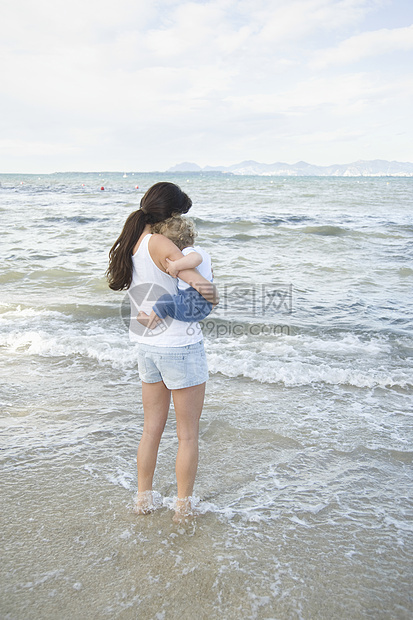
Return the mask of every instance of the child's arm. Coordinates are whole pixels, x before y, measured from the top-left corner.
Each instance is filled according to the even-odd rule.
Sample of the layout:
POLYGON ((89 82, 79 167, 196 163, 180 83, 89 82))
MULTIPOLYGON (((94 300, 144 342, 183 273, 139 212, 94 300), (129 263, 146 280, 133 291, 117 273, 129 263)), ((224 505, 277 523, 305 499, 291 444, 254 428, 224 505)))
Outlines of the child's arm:
POLYGON ((173 277, 177 277, 178 273, 183 270, 196 268, 203 260, 200 254, 196 251, 193 251, 177 260, 172 261, 166 257, 167 265, 166 272, 173 277))
MULTIPOLYGON (((162 235, 154 233, 149 241, 148 247, 151 257, 154 262, 162 271, 166 272, 168 264, 166 259, 175 260, 182 258, 182 254, 172 241, 162 235)), ((216 306, 219 302, 219 296, 216 286, 205 278, 195 269, 186 269, 179 272, 179 278, 194 288, 209 302, 216 306)))

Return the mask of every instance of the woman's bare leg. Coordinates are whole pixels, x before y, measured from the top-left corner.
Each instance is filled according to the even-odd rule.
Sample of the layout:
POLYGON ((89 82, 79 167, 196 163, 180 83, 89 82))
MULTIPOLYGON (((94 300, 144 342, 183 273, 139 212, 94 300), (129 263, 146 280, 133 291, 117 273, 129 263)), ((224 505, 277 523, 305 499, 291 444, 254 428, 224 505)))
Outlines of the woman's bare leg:
POLYGON ((179 521, 179 516, 190 511, 190 496, 192 496, 195 479, 198 463, 198 448, 199 422, 204 401, 205 391, 205 383, 199 385, 172 391, 176 417, 178 441, 179 442, 176 463, 177 493, 178 496, 176 517, 179 521))
POLYGON ((166 387, 163 381, 151 384, 142 382, 142 399, 144 414, 144 423, 142 435, 138 449, 137 458, 138 480, 138 496, 136 508, 137 512, 147 512, 148 503, 152 500, 151 494, 153 477, 156 465, 158 450, 161 437, 167 420, 170 403, 171 392, 166 387))

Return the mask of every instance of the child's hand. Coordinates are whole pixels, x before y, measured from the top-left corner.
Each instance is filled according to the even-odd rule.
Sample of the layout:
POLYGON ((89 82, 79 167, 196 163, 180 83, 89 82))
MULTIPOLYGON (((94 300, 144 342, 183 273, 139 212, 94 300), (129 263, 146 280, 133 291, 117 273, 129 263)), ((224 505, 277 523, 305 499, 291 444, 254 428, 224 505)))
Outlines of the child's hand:
POLYGON ((178 261, 172 261, 168 258, 166 258, 166 260, 168 265, 166 269, 166 272, 170 275, 175 278, 178 276, 180 270, 175 267, 174 268, 174 263, 178 261))
POLYGON ((151 313, 151 315, 147 315, 144 311, 140 311, 136 317, 138 322, 145 327, 146 327, 151 330, 155 328, 162 320, 160 317, 159 318, 153 310, 151 313))

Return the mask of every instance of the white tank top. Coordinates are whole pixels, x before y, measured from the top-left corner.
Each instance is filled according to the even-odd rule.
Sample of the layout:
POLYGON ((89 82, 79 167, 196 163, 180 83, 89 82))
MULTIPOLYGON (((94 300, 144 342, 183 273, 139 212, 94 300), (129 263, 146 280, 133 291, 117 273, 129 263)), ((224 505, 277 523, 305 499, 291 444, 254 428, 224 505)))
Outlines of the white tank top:
POLYGON ((152 234, 147 234, 142 240, 136 253, 132 256, 133 268, 132 282, 128 291, 131 308, 131 312, 129 329, 130 339, 135 342, 164 347, 177 347, 193 344, 203 339, 202 331, 198 322, 188 323, 168 317, 152 331, 139 324, 136 317, 140 309, 149 315, 154 304, 160 296, 166 293, 175 296, 178 292, 177 279, 173 278, 159 269, 150 256, 148 244, 152 234))

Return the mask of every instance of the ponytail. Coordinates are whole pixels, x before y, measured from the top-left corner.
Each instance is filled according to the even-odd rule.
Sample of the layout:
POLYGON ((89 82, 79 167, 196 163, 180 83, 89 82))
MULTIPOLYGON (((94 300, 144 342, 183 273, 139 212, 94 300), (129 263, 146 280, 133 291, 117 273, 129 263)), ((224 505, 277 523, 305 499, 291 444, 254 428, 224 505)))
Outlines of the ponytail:
POLYGON ((140 209, 130 214, 127 219, 120 235, 112 247, 109 253, 109 266, 106 273, 109 285, 112 290, 121 290, 128 289, 131 283, 133 266, 132 261, 132 255, 135 244, 142 234, 148 219, 147 215, 140 209))

